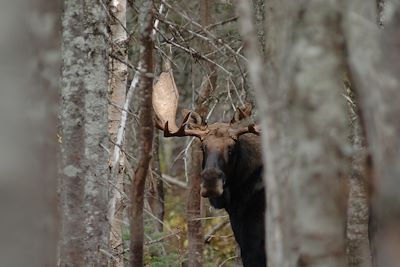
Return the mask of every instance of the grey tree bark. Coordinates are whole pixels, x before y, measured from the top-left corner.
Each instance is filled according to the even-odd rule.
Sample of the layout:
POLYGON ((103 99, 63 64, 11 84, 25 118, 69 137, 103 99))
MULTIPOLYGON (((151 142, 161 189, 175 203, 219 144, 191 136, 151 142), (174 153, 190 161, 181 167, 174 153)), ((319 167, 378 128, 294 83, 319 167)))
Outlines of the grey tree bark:
POLYGON ((255 90, 261 126, 263 131, 262 137, 264 162, 267 166, 264 171, 264 180, 266 184, 267 213, 266 218, 266 235, 267 259, 269 266, 293 266, 293 256, 290 250, 290 228, 289 219, 292 215, 292 210, 287 196, 291 195, 288 186, 288 167, 290 163, 287 157, 287 133, 285 129, 285 123, 288 119, 288 113, 285 106, 287 88, 283 87, 279 82, 280 76, 280 70, 283 66, 285 52, 288 48, 290 32, 293 21, 294 10, 289 1, 273 1, 265 2, 265 56, 267 60, 263 62, 264 58, 261 56, 256 37, 256 31, 252 23, 251 9, 242 1, 238 1, 238 11, 240 18, 240 30, 247 48, 245 52, 251 64, 248 65, 251 81, 255 90))
POLYGON ((383 27, 385 23, 385 18, 384 14, 385 6, 385 0, 376 0, 377 10, 377 22, 380 27, 383 27))
POLYGON ((378 230, 374 244, 377 248, 376 253, 375 266, 396 266, 400 264, 398 249, 400 245, 400 232, 398 226, 400 219, 399 184, 400 168, 398 163, 400 158, 400 142, 398 137, 400 133, 400 125, 397 119, 400 109, 398 102, 400 98, 399 83, 400 85, 399 46, 400 9, 399 1, 387 1, 385 7, 385 27, 380 33, 374 23, 376 16, 376 1, 363 2, 354 0, 348 2, 347 24, 345 26, 347 41, 347 46, 352 74, 357 87, 357 93, 364 116, 364 122, 371 154, 373 170, 372 189, 372 210, 377 219, 378 230))
POLYGON ((60 255, 59 266, 80 266, 84 263, 89 266, 104 266, 107 262, 104 253, 108 247, 109 226, 106 219, 108 199, 108 156, 107 152, 108 142, 107 90, 108 84, 108 67, 107 18, 106 11, 99 2, 68 0, 64 2, 64 13, 62 18, 63 30, 62 57, 63 62, 62 69, 60 118, 62 130, 61 136, 60 189, 62 226, 59 245, 60 255))
POLYGON ((57 218, 57 192, 56 188, 57 176, 57 108, 59 81, 60 55, 60 1, 27 0, 3 2, 0 11, 0 74, 1 93, 0 102, 0 208, 1 212, 0 243, 0 266, 21 266, 56 266, 57 218))
MULTIPOLYGON (((109 133, 110 137, 113 142, 110 146, 110 151, 111 173, 109 190, 110 192, 110 199, 108 215, 109 222, 111 226, 110 239, 110 248, 114 256, 113 260, 110 262, 111 266, 119 267, 124 265, 123 257, 122 222, 122 218, 124 207, 122 192, 124 191, 123 186, 123 180, 125 169, 125 158, 124 154, 120 152, 120 158, 114 157, 114 145, 117 141, 118 130, 121 123, 122 111, 125 102, 127 85, 128 68, 126 64, 127 58, 126 10, 127 6, 126 0, 114 0, 110 2, 109 8, 112 18, 110 21, 110 26, 112 42, 112 47, 110 61, 110 76, 109 99, 108 113, 109 119, 109 133), (112 162, 116 160, 119 162, 112 162)), ((122 142, 123 147, 126 142, 122 142)))
POLYGON ((268 266, 345 266, 345 192, 344 187, 349 165, 347 151, 346 117, 343 98, 341 94, 341 74, 343 70, 342 37, 340 33, 340 2, 308 0, 300 3, 289 1, 270 1, 266 2, 265 43, 266 66, 264 66, 258 52, 255 30, 251 23, 251 12, 246 4, 239 5, 239 10, 242 20, 242 34, 245 38, 251 78, 255 88, 262 126, 267 197, 267 228, 268 266))

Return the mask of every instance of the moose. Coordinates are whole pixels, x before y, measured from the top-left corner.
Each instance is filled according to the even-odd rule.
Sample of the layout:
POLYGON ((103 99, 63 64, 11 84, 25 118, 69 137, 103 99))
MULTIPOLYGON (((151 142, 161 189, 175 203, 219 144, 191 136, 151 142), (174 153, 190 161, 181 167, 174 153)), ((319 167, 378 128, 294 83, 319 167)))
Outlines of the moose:
POLYGON ((178 100, 178 92, 171 72, 163 72, 153 89, 153 106, 155 113, 156 127, 163 131, 165 137, 182 136, 193 136, 199 138, 203 152, 201 196, 209 199, 211 205, 218 209, 225 209, 229 215, 230 220, 235 239, 239 245, 243 263, 245 267, 265 267, 266 263, 264 218, 265 214, 265 195, 262 174, 263 169, 259 132, 254 124, 250 123, 251 107, 237 108, 232 120, 228 123, 219 122, 208 125, 204 122, 200 115, 193 111, 185 110, 183 121, 179 128, 175 122, 178 100))

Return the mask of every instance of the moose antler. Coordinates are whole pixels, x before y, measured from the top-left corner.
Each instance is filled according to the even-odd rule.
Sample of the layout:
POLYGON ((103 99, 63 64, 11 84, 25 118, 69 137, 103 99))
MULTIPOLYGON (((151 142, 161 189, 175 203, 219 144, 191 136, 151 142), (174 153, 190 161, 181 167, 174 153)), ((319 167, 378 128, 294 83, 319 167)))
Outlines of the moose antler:
POLYGON ((237 138, 242 135, 248 133, 252 133, 260 136, 261 132, 258 127, 258 126, 253 123, 249 125, 247 127, 243 127, 238 129, 233 130, 233 132, 232 134, 237 138))
POLYGON ((186 124, 192 112, 187 112, 179 128, 176 124, 176 117, 177 109, 178 105, 179 95, 173 76, 172 72, 163 72, 160 76, 158 82, 154 85, 153 90, 153 95, 152 99, 153 107, 156 117, 156 127, 164 131, 164 137, 181 136, 195 136, 201 138, 206 134, 207 134, 207 130, 193 129, 186 129, 186 124))
POLYGON ((232 120, 231 123, 232 126, 237 125, 237 126, 241 124, 243 125, 242 121, 243 122, 247 123, 248 125, 244 127, 236 127, 231 129, 231 136, 235 138, 236 139, 240 136, 247 133, 252 133, 258 135, 261 133, 258 127, 253 123, 248 123, 248 122, 251 118, 252 111, 252 107, 251 105, 247 103, 244 107, 241 108, 237 108, 232 120))

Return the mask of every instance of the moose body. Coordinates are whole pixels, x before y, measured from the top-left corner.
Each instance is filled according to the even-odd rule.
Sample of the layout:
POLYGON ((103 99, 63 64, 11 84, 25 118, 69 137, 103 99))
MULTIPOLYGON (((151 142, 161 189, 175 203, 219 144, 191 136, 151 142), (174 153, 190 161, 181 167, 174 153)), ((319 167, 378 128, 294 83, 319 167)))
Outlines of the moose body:
POLYGON ((228 212, 235 238, 240 247, 242 260, 245 267, 265 267, 266 263, 264 218, 265 212, 265 197, 262 173, 263 169, 259 133, 255 124, 251 122, 251 105, 243 108, 237 108, 232 120, 228 123, 217 122, 209 125, 204 122, 200 115, 195 112, 186 110, 184 114, 184 119, 179 128, 175 121, 179 95, 172 74, 164 71, 153 88, 153 105, 156 116, 156 126, 163 131, 165 137, 180 136, 194 136, 200 139, 203 152, 203 163, 201 191, 201 195, 209 199, 212 206, 219 209, 224 209, 228 212))
POLYGON ((229 215, 233 232, 236 240, 240 247, 242 260, 245 267, 266 267, 265 242, 265 228, 264 224, 265 202, 264 184, 262 178, 262 162, 260 148, 260 137, 253 134, 245 134, 241 136, 236 140, 231 138, 224 132, 229 128, 219 125, 213 130, 211 129, 209 133, 202 142, 203 152, 203 164, 201 193, 203 197, 208 197, 212 206, 219 209, 224 208, 229 215))

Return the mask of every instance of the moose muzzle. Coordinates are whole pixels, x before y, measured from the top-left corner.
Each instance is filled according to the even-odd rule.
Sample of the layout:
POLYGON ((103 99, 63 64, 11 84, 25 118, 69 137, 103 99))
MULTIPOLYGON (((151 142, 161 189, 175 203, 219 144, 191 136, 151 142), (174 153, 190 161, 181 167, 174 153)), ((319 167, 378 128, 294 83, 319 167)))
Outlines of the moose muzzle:
POLYGON ((201 192, 200 192, 202 197, 217 197, 221 196, 223 192, 223 188, 225 177, 224 173, 217 169, 213 168, 211 169, 206 169, 202 171, 201 175, 202 177, 201 192))

